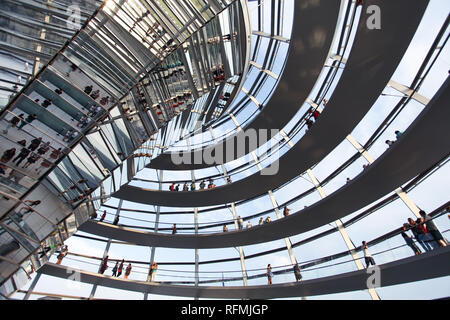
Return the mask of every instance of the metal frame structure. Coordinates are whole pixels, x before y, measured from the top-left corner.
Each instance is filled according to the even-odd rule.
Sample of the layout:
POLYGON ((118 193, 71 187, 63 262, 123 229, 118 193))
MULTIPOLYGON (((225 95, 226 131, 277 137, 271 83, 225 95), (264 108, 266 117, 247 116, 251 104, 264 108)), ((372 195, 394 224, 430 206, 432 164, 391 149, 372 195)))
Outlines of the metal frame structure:
MULTIPOLYGON (((446 131, 439 119, 449 116, 442 106, 447 104, 448 79, 432 98, 420 94, 420 89, 447 44, 449 17, 443 24, 411 85, 398 83, 392 77, 418 27, 429 1, 411 6, 408 23, 393 29, 393 17, 384 18, 382 31, 366 30, 367 7, 375 5, 388 12, 402 6, 406 0, 388 4, 380 0, 327 2, 328 9, 308 7, 286 0, 258 0, 248 9, 246 0, 209 1, 201 0, 135 1, 111 0, 82 12, 83 24, 77 32, 64 32, 65 44, 50 37, 58 27, 53 19, 73 4, 67 0, 45 9, 52 0, 41 0, 42 22, 1 11, 0 15, 25 27, 40 29, 36 36, 18 33, 14 36, 38 44, 32 56, 34 71, 0 114, 0 151, 23 148, 20 139, 28 141, 41 137, 50 144, 50 152, 61 150, 61 155, 44 166, 20 166, 7 160, 2 168, 10 175, 0 180, 0 245, 5 245, 0 258, 0 292, 4 298, 22 294, 25 300, 41 295, 78 299, 98 299, 97 285, 140 292, 145 300, 154 298, 154 294, 200 298, 286 298, 364 290, 366 298, 377 300, 384 296, 365 284, 367 276, 353 226, 366 227, 363 223, 399 199, 416 219, 421 209, 410 193, 448 164, 450 146, 445 142, 429 143, 421 154, 416 145, 446 131), (149 261, 134 260, 131 280, 95 274, 103 258, 69 251, 61 267, 50 262, 69 236, 105 245, 104 257, 115 244, 143 247, 150 253, 149 261), (274 120, 281 131, 270 135, 268 144, 247 149, 244 157, 213 165, 175 166, 167 161, 175 151, 201 154, 249 129, 268 128, 274 120), (65 278, 75 260, 87 267, 80 271, 81 281, 92 284, 90 294, 40 293, 41 274, 65 278), (400 93, 389 113, 364 144, 351 132, 372 109, 376 100, 393 96, 392 91, 400 93), (422 108, 395 144, 380 155, 376 148, 408 105, 422 108), (302 63, 309 65, 312 60, 317 61, 297 97, 301 100, 276 116, 281 102, 297 100, 292 93, 294 75, 302 63), (307 259, 308 246, 339 237, 343 239, 331 254, 307 259), (326 158, 336 146, 349 143, 356 152, 337 167, 326 158), (266 275, 263 263, 277 256, 290 261, 274 267, 274 275, 282 280, 274 286, 263 285, 266 275), (174 193, 167 191, 169 184, 198 184, 209 179, 217 188, 174 193), (189 249, 190 260, 159 260, 164 247, 180 250, 180 257, 189 249), (281 177, 261 178, 260 173, 275 161, 285 163, 281 177), (271 216, 275 221, 240 231, 239 215, 247 222, 271 216), (376 67, 370 62, 373 56, 372 44, 389 46, 391 52, 380 51, 377 56, 383 63, 376 67), (345 183, 342 176, 363 162, 368 168, 345 183), (157 283, 150 282, 149 271, 154 261, 160 266, 157 283), (334 129, 339 107, 356 114, 344 116, 338 129, 334 129), (22 119, 16 127, 8 124, 20 114, 37 114, 37 119, 22 119), (294 283, 292 267, 299 264, 304 280, 294 283), (289 217, 283 217, 279 209, 287 206, 296 208, 289 217), (346 106, 348 87, 360 88, 346 106), (97 98, 85 90, 90 83, 101 92, 97 98), (406 160, 405 153, 416 159, 395 170, 398 163, 406 160), (191 266, 193 271, 175 270, 165 266, 191 266), (36 270, 35 277, 27 290, 20 289, 36 270), (34 199, 45 199, 45 207, 30 205, 34 199), (336 170, 323 176, 323 162, 336 170), (304 131, 314 111, 316 124, 304 131), (178 225, 177 234, 168 235, 174 222, 178 225), (313 34, 322 44, 307 42, 313 34), (111 225, 113 218, 121 216, 119 225, 111 225), (295 7, 291 21, 287 7, 295 7), (105 211, 107 220, 95 221, 105 211), (238 266, 232 270, 220 266, 228 264, 238 266), (336 284, 324 290, 323 282, 336 284), (363 87, 367 82, 375 83, 374 88, 363 87), (314 149, 302 148, 314 141, 314 149), (208 255, 214 249, 221 258, 208 255), (393 40, 385 35, 389 33, 399 36, 393 40), (6 245, 17 242, 18 250, 6 245), (234 229, 223 233, 224 225, 234 229), (302 51, 299 40, 309 49, 302 51), (293 195, 285 196, 287 190, 294 190, 293 195), (330 26, 321 29, 324 20, 330 26), (50 98, 50 106, 41 105, 50 98)), ((423 280, 449 275, 445 248, 414 258, 399 241, 401 229, 380 229, 367 241, 372 254, 390 279, 381 286, 412 282, 413 271, 427 267, 423 280), (431 267, 438 260, 441 268, 431 267)), ((442 222, 449 206, 448 199, 443 199, 429 214, 446 236, 442 222)), ((29 48, 14 48, 15 52, 30 55, 29 48)), ((19 0, 27 9, 32 2, 19 0)), ((0 31, 13 36, 10 29, 0 31)))

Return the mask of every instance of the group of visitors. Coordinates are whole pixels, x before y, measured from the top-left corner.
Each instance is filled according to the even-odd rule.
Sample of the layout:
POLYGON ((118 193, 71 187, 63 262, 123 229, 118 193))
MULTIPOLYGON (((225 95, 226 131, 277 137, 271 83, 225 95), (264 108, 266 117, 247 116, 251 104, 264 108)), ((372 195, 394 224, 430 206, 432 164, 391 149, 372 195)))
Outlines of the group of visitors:
POLYGON ((177 46, 177 45, 171 37, 170 39, 168 39, 164 45, 162 45, 161 49, 163 50, 167 53, 171 53, 172 51, 176 50, 177 46))
POLYGON ((305 119, 305 122, 307 126, 307 130, 309 130, 318 119, 320 115, 320 113, 316 108, 312 107, 308 110, 308 115, 305 119), (314 120, 314 121, 312 120, 313 118, 314 120))
POLYGON ((237 34, 237 32, 235 32, 231 34, 225 34, 221 37, 218 36, 214 37, 209 37, 207 40, 208 44, 217 45, 222 41, 224 42, 228 42, 236 38, 237 34))
MULTIPOLYGON (((244 228, 244 221, 242 217, 240 216, 239 215, 236 219, 236 222, 238 230, 243 230, 244 228)), ((266 224, 272 222, 272 220, 270 216, 269 216, 264 219, 263 217, 260 217, 260 219, 258 223, 258 225, 261 225, 266 224)), ((286 206, 284 209, 284 215, 286 218, 289 214, 290 208, 289 210, 286 206)), ((252 228, 252 224, 250 220, 248 220, 246 225, 246 229, 252 228)), ((223 226, 223 232, 227 232, 229 231, 228 226, 229 225, 225 224, 223 226)))
MULTIPOLYGON (((295 276, 296 281, 299 282, 302 280, 301 269, 301 268, 298 263, 295 263, 293 267, 293 271, 295 276)), ((269 263, 266 270, 266 274, 268 281, 268 285, 271 285, 272 283, 272 279, 274 275, 272 271, 271 263, 270 265, 269 263)))
MULTIPOLYGON (((22 162, 26 159, 28 159, 22 167, 24 169, 35 163, 36 163, 42 156, 43 160, 40 166, 48 168, 51 164, 48 160, 43 157, 50 149, 50 142, 43 142, 42 137, 38 137, 31 140, 27 147, 27 142, 24 138, 16 143, 22 147, 18 153, 15 147, 5 150, 0 158, 0 162, 5 163, 5 164, 12 160, 12 164, 13 162, 18 168, 22 162)), ((61 153, 61 149, 53 150, 50 155, 50 158, 57 159, 61 153)), ((5 166, 2 166, 0 173, 5 175, 5 166)), ((40 170, 37 167, 35 170, 36 171, 40 170)))
POLYGON ((389 147, 393 145, 400 137, 403 133, 401 131, 397 130, 394 132, 396 137, 396 141, 388 140, 385 141, 385 142, 388 146, 389 147))
POLYGON ((216 66, 212 71, 214 78, 215 81, 217 82, 221 82, 225 81, 225 72, 223 64, 222 65, 216 66))
POLYGON ((84 190, 83 190, 74 198, 68 200, 67 203, 69 204, 73 204, 83 200, 87 198, 95 189, 93 188, 88 188, 84 190))
POLYGON ((414 254, 418 255, 422 253, 420 249, 414 241, 414 239, 418 242, 424 251, 426 252, 430 251, 439 247, 444 247, 447 245, 447 241, 443 236, 430 216, 426 214, 425 210, 419 210, 420 217, 415 220, 412 218, 408 218, 408 223, 403 223, 401 235, 404 239, 407 245, 413 250, 414 254), (410 230, 414 237, 409 236, 406 232, 410 230))
MULTIPOLYGON (((47 108, 48 107, 52 104, 52 100, 47 98, 40 104, 43 108, 47 108)), ((38 98, 33 101, 37 104, 39 104, 40 100, 39 98, 38 98)), ((54 92, 58 93, 61 91, 56 91, 54 92)), ((56 90, 58 90, 57 88, 56 90)), ((62 94, 62 91, 61 92, 62 94)))
POLYGON ((104 109, 100 106, 98 105, 94 105, 89 108, 88 116, 92 117, 93 118, 97 117, 98 115, 102 114, 104 109))
POLYGON ((266 217, 266 219, 263 219, 263 217, 260 217, 260 219, 258 223, 258 225, 261 225, 266 224, 272 222, 272 220, 270 216, 266 217))
POLYGON ((65 245, 58 251, 56 252, 58 252, 57 259, 57 263, 58 265, 61 264, 61 263, 63 259, 68 253, 68 247, 69 246, 65 245))
POLYGON ((3 131, 4 134, 7 134, 9 129, 9 128, 13 127, 16 128, 21 121, 24 121, 24 113, 22 113, 18 115, 14 115, 8 122, 7 126, 3 131))
MULTIPOLYGON (((99 89, 95 90, 93 89, 93 85, 89 85, 84 88, 84 93, 85 93, 90 96, 93 100, 97 100, 100 96, 100 91, 99 89)), ((108 96, 103 96, 99 101, 99 103, 103 106, 107 105, 110 101, 109 102, 110 97, 108 96)))
MULTIPOLYGON (((272 222, 272 220, 270 216, 269 216, 264 219, 263 217, 260 217, 258 224, 259 225, 267 224, 268 223, 272 222)), ((243 230, 244 221, 243 220, 241 216, 238 216, 236 220, 238 228, 238 230, 243 230)), ((284 217, 286 217, 290 215, 290 213, 291 209, 290 209, 286 206, 284 206, 283 213, 284 217)), ((252 224, 250 220, 248 220, 246 225, 246 229, 248 229, 252 227, 252 224)), ((228 232, 228 226, 225 224, 223 227, 223 232, 228 232)))
MULTIPOLYGON (((185 73, 185 70, 183 65, 182 65, 181 61, 177 61, 176 63, 167 64, 163 66, 158 70, 157 69, 154 75, 156 79, 161 78, 165 80, 181 81, 180 80, 185 73)), ((182 96, 178 96, 176 97, 183 98, 183 96, 182 96)))
MULTIPOLYGON (((155 23, 153 27, 149 29, 149 31, 153 31, 152 38, 153 36, 154 41, 159 41, 166 33, 166 31, 157 23, 155 23)), ((149 33, 148 31, 147 33, 149 33)))
POLYGON ((13 127, 18 129, 22 129, 26 124, 30 124, 31 123, 38 118, 36 114, 30 114, 25 118, 24 119, 25 115, 26 114, 22 113, 18 115, 14 115, 8 122, 9 122, 7 126, 3 131, 4 134, 7 134, 10 128, 13 127))
MULTIPOLYGON (((123 258, 120 263, 117 260, 112 270, 112 277, 119 277, 121 276, 124 269, 125 264, 125 260, 123 258)), ((156 273, 158 268, 158 264, 154 261, 151 265, 149 272, 149 281, 154 281, 156 276, 156 273)), ((104 273, 108 268, 108 262, 109 256, 106 256, 102 261, 99 272, 100 274, 104 274, 104 273)), ((132 269, 132 264, 128 263, 127 267, 125 269, 124 278, 127 279, 131 273, 132 269)))
MULTIPOLYGON (((421 249, 415 244, 414 239, 418 242, 425 252, 433 250, 439 247, 443 247, 447 246, 447 242, 430 216, 428 216, 424 210, 419 210, 420 217, 415 220, 411 218, 408 218, 408 223, 404 223, 402 227, 401 235, 404 239, 406 243, 413 251, 416 256, 422 253, 421 249), (411 230, 413 237, 412 237, 406 233, 411 230)), ((368 249, 367 241, 363 241, 362 245, 366 265, 367 269, 370 265, 374 265, 376 264, 368 249)))
POLYGON ((64 136, 63 139, 64 142, 69 142, 73 141, 77 136, 78 138, 79 133, 78 131, 71 129, 69 129, 64 136))
MULTIPOLYGON (((107 213, 106 210, 104 210, 99 220, 99 222, 103 222, 106 217, 107 213)), ((95 220, 98 216, 97 212, 95 210, 90 216, 91 219, 95 220)))
MULTIPOLYGON (((112 270, 112 277, 119 277, 121 276, 124 269, 125 261, 123 258, 120 263, 117 260, 112 270)), ((152 282, 155 280, 156 274, 158 268, 158 264, 155 262, 153 262, 150 267, 148 280, 152 282)), ((108 256, 106 256, 102 261, 99 272, 100 274, 104 274, 104 273, 108 268, 108 256)), ((132 264, 128 262, 128 266, 125 269, 124 278, 127 279, 131 273, 132 269, 132 264)))
POLYGON ((221 100, 224 100, 222 101, 227 102, 231 96, 231 93, 230 92, 226 92, 222 95, 221 96, 221 100))
MULTIPOLYGON (((112 276, 115 277, 120 277, 123 271, 125 261, 123 258, 119 265, 119 261, 118 260, 112 270, 112 276)), ((104 274, 104 273, 108 268, 108 262, 109 256, 106 256, 102 261, 99 272, 100 274, 104 274)), ((125 270, 124 277, 126 279, 128 279, 132 269, 132 265, 133 264, 129 263, 125 270)))
MULTIPOLYGON (((196 186, 195 182, 191 182, 190 187, 186 181, 183 186, 183 187, 182 191, 186 192, 187 191, 194 191, 196 190, 196 186)), ((180 191, 180 184, 178 184, 172 183, 169 187, 169 191, 172 191, 176 192, 180 191)), ((215 188, 216 186, 211 178, 209 181, 207 188, 210 189, 215 188)), ((206 181, 202 180, 199 185, 199 190, 204 190, 206 186, 206 181)), ((227 179, 227 183, 231 183, 231 179, 227 179)))
MULTIPOLYGON (((181 113, 179 107, 184 104, 190 102, 192 98, 192 92, 186 92, 184 93, 180 93, 170 98, 165 100, 163 105, 165 108, 165 110, 175 112, 173 113, 177 114, 181 113)), ((158 104, 153 104, 152 108, 156 113, 160 122, 163 123, 165 122, 162 105, 158 104)), ((148 104, 143 94, 140 94, 140 101, 145 109, 149 109, 148 104)), ((175 74, 185 72, 181 69, 178 71, 174 71, 173 77, 177 75, 175 74)))
POLYGON ((89 125, 92 121, 92 120, 89 116, 83 115, 82 115, 79 120, 77 124, 77 127, 84 128, 89 125))
POLYGON ((185 93, 184 95, 178 95, 175 97, 165 100, 165 104, 167 109, 171 110, 177 114, 180 112, 180 109, 177 109, 181 106, 186 103, 187 103, 191 96, 185 93))
MULTIPOLYGON (((199 185, 199 190, 204 190, 206 186, 206 181, 204 180, 202 180, 199 185)), ((210 180, 209 178, 209 182, 207 188, 210 189, 215 188, 216 186, 211 178, 210 180)), ((194 191, 195 189, 195 183, 193 183, 194 185, 194 191)), ((191 186, 192 187, 192 183, 191 186)), ((192 188, 190 189, 192 190, 192 188)))
POLYGON ((24 205, 19 211, 19 216, 22 217, 23 217, 23 215, 36 211, 32 208, 38 206, 41 202, 41 200, 26 200, 24 201, 24 205))
MULTIPOLYGON (((238 226, 238 230, 243 230, 243 226, 244 222, 242 218, 239 216, 236 220, 238 226)), ((246 225, 246 229, 248 229, 252 227, 251 221, 249 220, 246 225)), ((223 232, 228 232, 228 225, 225 224, 223 227, 223 232)))

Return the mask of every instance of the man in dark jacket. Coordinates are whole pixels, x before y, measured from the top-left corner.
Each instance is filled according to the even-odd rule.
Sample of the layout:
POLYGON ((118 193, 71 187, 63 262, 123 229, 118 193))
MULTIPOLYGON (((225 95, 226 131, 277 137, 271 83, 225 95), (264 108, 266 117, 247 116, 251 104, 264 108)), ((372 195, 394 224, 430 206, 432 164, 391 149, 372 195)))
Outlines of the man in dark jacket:
POLYGON ((419 213, 421 215, 425 222, 426 227, 429 232, 433 238, 438 244, 440 246, 444 248, 447 244, 443 236, 439 230, 435 223, 430 216, 426 214, 425 210, 420 210, 419 213))

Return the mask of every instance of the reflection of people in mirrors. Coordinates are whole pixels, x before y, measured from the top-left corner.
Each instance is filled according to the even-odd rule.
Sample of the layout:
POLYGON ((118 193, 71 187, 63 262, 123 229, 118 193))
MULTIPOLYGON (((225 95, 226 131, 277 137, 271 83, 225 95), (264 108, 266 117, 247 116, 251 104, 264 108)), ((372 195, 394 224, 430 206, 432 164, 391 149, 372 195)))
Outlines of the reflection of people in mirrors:
POLYGON ((62 260, 68 253, 68 247, 69 246, 65 245, 58 251, 56 252, 60 252, 59 253, 57 257, 58 261, 57 259, 57 264, 61 264, 62 260))
POLYGON ((47 254, 47 253, 53 249, 57 248, 56 247, 55 245, 51 245, 49 246, 44 246, 42 250, 38 252, 39 256, 39 258, 41 258, 47 254))

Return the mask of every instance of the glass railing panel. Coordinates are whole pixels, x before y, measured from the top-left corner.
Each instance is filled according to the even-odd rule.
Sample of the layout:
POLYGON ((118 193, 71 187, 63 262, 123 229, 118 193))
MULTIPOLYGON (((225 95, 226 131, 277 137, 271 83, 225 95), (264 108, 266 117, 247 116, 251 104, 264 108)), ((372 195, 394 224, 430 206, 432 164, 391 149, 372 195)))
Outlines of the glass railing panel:
POLYGON ((112 152, 108 148, 100 133, 98 132, 93 132, 86 136, 86 137, 90 142, 92 145, 96 147, 96 153, 100 158, 103 164, 111 171, 116 167, 120 160, 115 157, 112 152))
POLYGON ((95 181, 101 181, 105 176, 95 164, 92 159, 90 155, 86 152, 82 146, 78 145, 72 150, 75 152, 70 153, 69 156, 70 159, 74 165, 81 174, 88 179, 91 177, 95 181))

